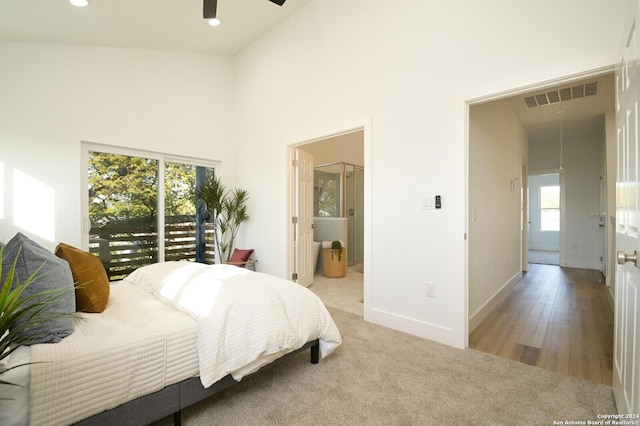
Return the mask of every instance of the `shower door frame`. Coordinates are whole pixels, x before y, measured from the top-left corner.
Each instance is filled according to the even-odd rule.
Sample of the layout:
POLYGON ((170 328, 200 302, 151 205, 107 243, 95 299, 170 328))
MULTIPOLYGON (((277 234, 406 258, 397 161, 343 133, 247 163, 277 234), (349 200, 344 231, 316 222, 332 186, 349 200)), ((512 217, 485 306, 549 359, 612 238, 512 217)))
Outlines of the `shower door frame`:
POLYGON ((359 216, 364 213, 359 211, 360 209, 354 208, 353 220, 349 223, 350 216, 347 211, 347 197, 346 166, 353 167, 354 179, 352 183, 354 207, 356 207, 358 196, 362 195, 362 210, 364 210, 364 166, 351 163, 338 161, 324 164, 314 165, 314 170, 324 167, 337 166, 341 166, 339 170, 339 186, 340 196, 339 217, 343 218, 347 218, 347 230, 348 236, 352 240, 347 242, 347 247, 348 265, 352 265, 363 261, 364 251, 364 235, 362 235, 363 239, 363 245, 362 250, 358 249, 357 240, 359 236, 359 224, 364 229, 364 217, 359 216), (359 194, 357 186, 356 176, 358 171, 362 173, 363 181, 363 188, 361 188, 362 194, 359 194), (358 261, 359 257, 363 259, 358 261))

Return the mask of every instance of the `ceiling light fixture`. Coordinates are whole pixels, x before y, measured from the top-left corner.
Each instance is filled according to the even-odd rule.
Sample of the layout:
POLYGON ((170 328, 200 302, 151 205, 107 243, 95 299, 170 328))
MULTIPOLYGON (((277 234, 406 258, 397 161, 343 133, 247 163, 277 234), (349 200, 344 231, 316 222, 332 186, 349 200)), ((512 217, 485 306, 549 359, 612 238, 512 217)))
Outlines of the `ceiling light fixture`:
POLYGON ((84 7, 88 5, 89 1, 90 0, 69 0, 70 4, 77 7, 84 7))
MULTIPOLYGON (((217 4, 218 0, 203 0, 203 18, 208 20, 209 25, 214 26, 214 27, 220 25, 220 21, 217 17, 217 4)), ((286 0, 268 0, 271 2, 279 6, 283 6, 286 0)))

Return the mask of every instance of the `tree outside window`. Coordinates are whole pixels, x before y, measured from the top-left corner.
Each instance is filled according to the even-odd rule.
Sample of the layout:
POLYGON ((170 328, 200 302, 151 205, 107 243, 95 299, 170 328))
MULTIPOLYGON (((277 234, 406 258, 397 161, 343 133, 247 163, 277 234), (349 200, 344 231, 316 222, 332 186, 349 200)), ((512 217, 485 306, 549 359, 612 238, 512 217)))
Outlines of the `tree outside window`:
POLYGON ((89 234, 89 249, 101 259, 111 280, 119 279, 141 266, 164 260, 192 260, 213 262, 212 251, 206 248, 212 244, 211 232, 204 220, 204 213, 196 211, 195 189, 197 182, 214 173, 214 168, 189 163, 101 152, 88 151, 88 166, 89 216, 91 227, 89 234), (159 229, 160 218, 164 225, 159 229), (158 202, 159 198, 163 200, 162 206, 158 202))

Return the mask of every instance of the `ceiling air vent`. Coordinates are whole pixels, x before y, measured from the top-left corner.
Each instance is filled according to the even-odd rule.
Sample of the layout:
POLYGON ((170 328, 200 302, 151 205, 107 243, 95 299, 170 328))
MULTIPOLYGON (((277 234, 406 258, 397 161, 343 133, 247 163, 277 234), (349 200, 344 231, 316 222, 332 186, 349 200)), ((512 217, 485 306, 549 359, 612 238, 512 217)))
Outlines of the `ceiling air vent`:
POLYGON ((528 108, 530 108, 562 102, 589 96, 597 95, 598 89, 598 81, 594 82, 557 89, 542 93, 525 97, 524 100, 528 108))

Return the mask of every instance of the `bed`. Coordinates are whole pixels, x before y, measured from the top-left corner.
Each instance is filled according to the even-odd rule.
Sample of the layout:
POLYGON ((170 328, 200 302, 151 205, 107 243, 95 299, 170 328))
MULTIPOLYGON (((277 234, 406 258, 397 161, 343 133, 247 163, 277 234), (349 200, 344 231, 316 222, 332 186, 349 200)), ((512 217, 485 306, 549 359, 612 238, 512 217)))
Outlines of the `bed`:
MULTIPOLYGON (((78 313, 74 321, 74 331, 57 343, 32 345, 29 351, 20 351, 12 362, 30 360, 30 378, 28 386, 18 389, 28 395, 28 425, 108 424, 146 424, 173 414, 175 424, 181 424, 181 410, 292 354, 309 348, 312 364, 332 353, 341 342, 340 333, 322 302, 311 291, 290 281, 231 265, 206 265, 184 261, 159 263, 140 268, 122 281, 111 284, 109 300, 102 313, 78 313)), ((16 424, 26 424, 24 419, 10 420, 16 424)))

